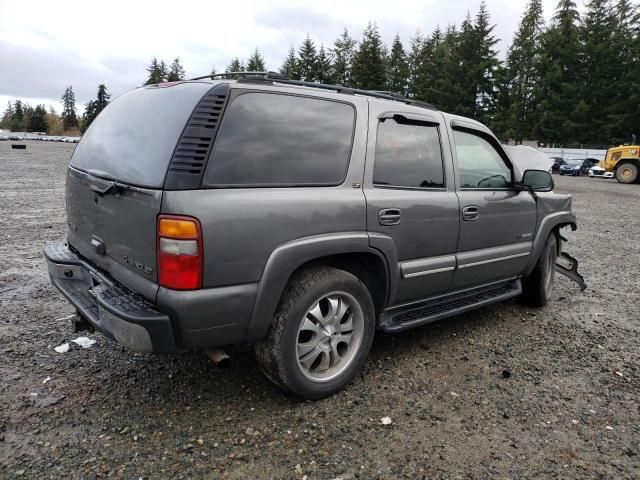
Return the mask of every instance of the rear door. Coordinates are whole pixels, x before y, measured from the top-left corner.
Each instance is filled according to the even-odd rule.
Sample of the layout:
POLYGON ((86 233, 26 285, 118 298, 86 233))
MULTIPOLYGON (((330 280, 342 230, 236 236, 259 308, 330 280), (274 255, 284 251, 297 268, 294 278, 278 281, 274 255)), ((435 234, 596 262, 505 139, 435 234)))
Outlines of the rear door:
POLYGON ((364 191, 367 202, 367 227, 373 247, 390 239, 395 247, 398 265, 397 292, 391 292, 393 305, 422 299, 446 291, 451 282, 455 265, 455 252, 458 239, 459 219, 459 206, 453 183, 450 150, 442 147, 447 141, 441 113, 421 109, 415 113, 391 110, 388 102, 370 102, 369 134, 364 191))
POLYGON ((457 267, 452 284, 452 289, 466 288, 518 277, 525 268, 532 249, 532 242, 536 224, 536 202, 530 193, 514 190, 514 174, 510 160, 493 136, 486 131, 458 122, 453 125, 452 134, 457 183, 457 194, 460 201, 460 233, 457 250, 457 267))
POLYGON ((69 244, 84 257, 115 278, 151 299, 156 297, 156 220, 160 210, 166 173, 177 143, 187 121, 197 103, 212 86, 205 83, 185 83, 166 87, 146 87, 137 89, 120 96, 104 109, 92 124, 73 153, 68 171, 66 193, 69 244))

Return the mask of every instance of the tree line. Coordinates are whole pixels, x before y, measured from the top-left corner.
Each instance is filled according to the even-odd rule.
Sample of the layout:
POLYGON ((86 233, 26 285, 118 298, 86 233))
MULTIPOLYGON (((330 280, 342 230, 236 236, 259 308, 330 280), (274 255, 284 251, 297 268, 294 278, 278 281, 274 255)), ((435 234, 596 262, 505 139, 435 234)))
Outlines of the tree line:
MULTIPOLYGON (((280 73, 292 79, 343 85, 356 88, 396 92, 413 99, 432 103, 440 110, 473 118, 485 123, 504 141, 536 140, 545 145, 570 146, 574 145, 605 146, 629 141, 640 125, 640 18, 637 6, 630 0, 586 0, 584 13, 580 14, 574 0, 559 0, 550 22, 545 22, 541 0, 529 0, 504 59, 498 56, 494 24, 483 0, 475 16, 468 14, 460 24, 451 24, 445 29, 438 28, 426 35, 418 33, 405 46, 397 34, 389 47, 383 42, 376 24, 370 22, 359 40, 354 39, 346 28, 330 46, 318 45, 308 34, 298 48, 290 47, 279 68, 280 73)), ((59 118, 64 130, 78 128, 82 133, 110 100, 105 85, 100 85, 96 99, 86 103, 84 117, 77 119, 73 90, 68 86, 62 98, 64 108, 59 118)), ((32 108, 17 101, 8 106, 0 125, 16 130, 38 130, 55 122, 55 111, 46 112, 43 105, 32 108)), ((185 69, 178 57, 168 66, 163 59, 153 58, 147 69, 146 85, 185 79, 185 69)), ((268 70, 264 58, 257 47, 245 61, 236 56, 222 73, 268 70)))
POLYGON ((52 106, 47 110, 44 104, 33 107, 19 99, 8 103, 0 121, 0 128, 16 132, 40 132, 52 135, 60 135, 64 134, 73 135, 84 132, 110 101, 111 96, 104 84, 99 84, 96 99, 88 101, 85 105, 85 110, 81 118, 77 114, 77 108, 75 104, 75 94, 71 85, 66 88, 61 98, 63 108, 60 115, 52 106))
MULTIPOLYGON (((343 85, 356 88, 397 92, 410 98, 431 103, 440 110, 473 118, 489 125, 503 141, 537 140, 544 145, 577 145, 604 146, 629 141, 640 125, 640 19, 637 7, 629 0, 587 0, 582 16, 573 0, 559 0, 550 22, 545 22, 541 0, 529 0, 504 60, 498 56, 494 24, 484 0, 475 15, 469 15, 459 24, 452 24, 445 29, 437 28, 428 35, 416 34, 405 46, 397 34, 389 47, 385 45, 375 24, 369 23, 359 40, 355 40, 345 28, 331 46, 318 45, 308 34, 298 48, 291 47, 281 64, 279 72, 292 79, 343 85)), ((177 58, 169 69, 154 57, 146 84, 184 79, 184 70, 177 58)), ((235 57, 225 69, 226 73, 244 71, 267 71, 264 59, 257 47, 246 62, 235 57)))

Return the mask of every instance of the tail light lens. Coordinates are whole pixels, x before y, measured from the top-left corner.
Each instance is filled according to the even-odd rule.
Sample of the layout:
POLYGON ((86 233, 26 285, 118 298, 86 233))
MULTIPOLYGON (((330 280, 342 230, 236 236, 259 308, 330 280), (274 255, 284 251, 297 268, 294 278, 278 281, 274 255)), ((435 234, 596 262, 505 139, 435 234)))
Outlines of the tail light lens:
POLYGON ((200 224, 197 219, 185 216, 162 215, 158 217, 157 232, 157 250, 158 280, 160 285, 167 288, 178 290, 192 290, 201 288, 202 280, 202 240, 200 224))

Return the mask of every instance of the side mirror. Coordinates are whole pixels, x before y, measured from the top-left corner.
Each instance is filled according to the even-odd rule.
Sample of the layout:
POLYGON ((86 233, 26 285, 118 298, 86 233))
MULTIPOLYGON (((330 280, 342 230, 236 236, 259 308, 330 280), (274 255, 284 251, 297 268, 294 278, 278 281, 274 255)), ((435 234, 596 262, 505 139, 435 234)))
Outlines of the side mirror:
POLYGON ((548 171, 540 170, 526 170, 523 175, 520 185, 531 190, 541 192, 550 192, 554 187, 554 183, 552 175, 548 171))

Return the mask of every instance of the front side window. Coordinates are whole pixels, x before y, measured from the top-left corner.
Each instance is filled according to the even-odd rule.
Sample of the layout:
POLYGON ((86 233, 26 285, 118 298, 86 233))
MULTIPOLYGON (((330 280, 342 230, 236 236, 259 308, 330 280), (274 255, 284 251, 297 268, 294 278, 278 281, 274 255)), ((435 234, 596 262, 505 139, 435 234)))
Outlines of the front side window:
POLYGON ((354 108, 349 104, 307 97, 267 93, 244 93, 235 98, 228 108, 223 121, 205 177, 205 184, 212 186, 265 186, 338 185, 344 181, 351 152, 355 114, 354 108))
POLYGON ((438 129, 437 125, 407 120, 399 117, 381 119, 378 126, 374 164, 373 183, 379 186, 395 186, 417 188, 444 188, 443 162, 438 129))
POLYGON ((485 139, 480 136, 460 130, 454 130, 454 136, 458 165, 458 170, 461 188, 477 188, 481 189, 508 188, 512 186, 512 173, 496 149, 485 139))

